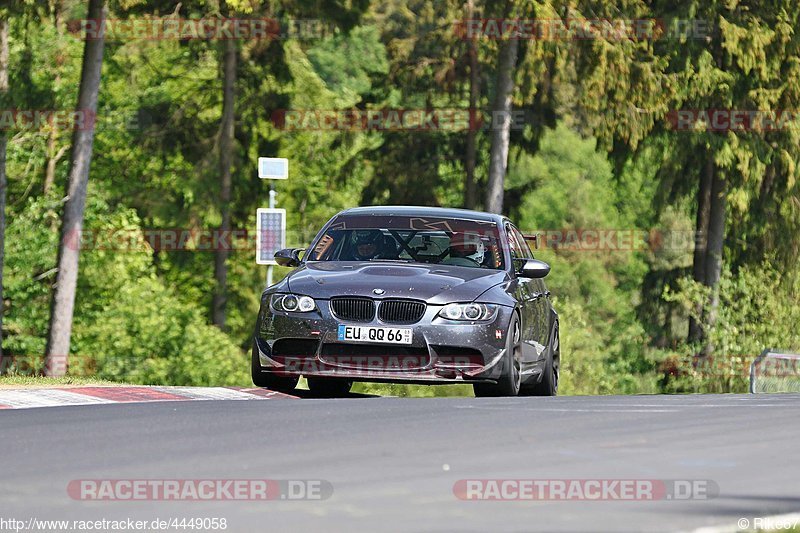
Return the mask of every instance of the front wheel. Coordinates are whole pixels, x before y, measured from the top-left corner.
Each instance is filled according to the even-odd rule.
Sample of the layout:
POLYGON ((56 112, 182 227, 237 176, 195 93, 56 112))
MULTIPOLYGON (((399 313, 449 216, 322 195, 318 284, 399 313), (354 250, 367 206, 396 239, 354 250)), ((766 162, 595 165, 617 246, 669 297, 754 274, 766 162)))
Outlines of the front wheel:
POLYGON ((259 350, 254 339, 251 361, 251 375, 254 386, 261 387, 280 392, 289 393, 293 391, 298 383, 299 377, 279 376, 271 372, 264 372, 259 361, 259 350))
POLYGON ((520 395, 527 396, 556 396, 558 391, 559 372, 560 360, 560 348, 558 324, 556 324, 552 342, 550 348, 548 357, 547 357, 543 374, 539 382, 532 385, 523 385, 520 390, 520 395))
POLYGON ((506 334, 506 343, 505 354, 503 358, 504 371, 496 384, 491 384, 477 383, 473 385, 474 395, 480 397, 517 396, 520 390, 521 378, 520 366, 521 352, 521 336, 520 321, 517 315, 514 314, 506 334))

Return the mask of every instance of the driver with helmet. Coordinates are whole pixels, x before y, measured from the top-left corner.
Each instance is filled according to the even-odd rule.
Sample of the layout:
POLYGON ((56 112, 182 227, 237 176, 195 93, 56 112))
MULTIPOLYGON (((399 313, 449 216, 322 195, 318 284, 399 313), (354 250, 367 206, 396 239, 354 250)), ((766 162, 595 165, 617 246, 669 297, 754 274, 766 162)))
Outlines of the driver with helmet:
POLYGON ((462 234, 453 236, 450 243, 449 252, 449 258, 446 262, 453 265, 462 266, 482 266, 485 254, 485 246, 479 236, 475 235, 462 234))
POLYGON ((390 237, 386 236, 379 230, 370 230, 368 231, 356 232, 353 253, 354 259, 358 261, 366 261, 377 258, 389 259, 396 258, 397 254, 397 246, 395 240, 390 237))

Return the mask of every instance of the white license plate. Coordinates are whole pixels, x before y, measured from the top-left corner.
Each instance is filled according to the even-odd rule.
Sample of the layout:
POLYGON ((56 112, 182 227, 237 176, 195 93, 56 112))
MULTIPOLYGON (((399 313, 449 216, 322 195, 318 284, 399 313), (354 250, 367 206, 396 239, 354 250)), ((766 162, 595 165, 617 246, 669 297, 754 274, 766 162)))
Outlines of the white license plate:
POLYGON ((408 328, 399 328, 377 327, 356 326, 338 325, 338 341, 353 341, 383 343, 408 344, 412 344, 412 329, 408 328))

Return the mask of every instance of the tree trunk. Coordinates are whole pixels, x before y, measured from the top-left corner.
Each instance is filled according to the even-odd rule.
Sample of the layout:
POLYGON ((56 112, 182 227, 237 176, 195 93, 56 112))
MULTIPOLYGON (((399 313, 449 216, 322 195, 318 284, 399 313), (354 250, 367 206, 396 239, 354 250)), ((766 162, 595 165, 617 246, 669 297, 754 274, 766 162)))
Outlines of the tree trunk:
POLYGON ((518 48, 518 39, 512 38, 502 44, 499 52, 495 100, 492 107, 492 135, 490 162, 485 209, 490 212, 501 214, 503 207, 504 182, 508 159, 511 121, 512 95, 514 87, 514 74, 518 48), (498 125, 497 119, 502 119, 502 123, 498 125))
MULTIPOLYGON (((65 145, 60 149, 56 149, 59 135, 57 121, 53 121, 48 132, 48 138, 46 152, 46 165, 45 178, 43 188, 43 193, 47 196, 55 181, 56 166, 69 147, 65 145)), ((61 51, 61 40, 62 28, 61 19, 62 7, 60 1, 51 2, 51 7, 54 17, 54 23, 58 37, 58 54, 60 57, 61 51)), ((61 81, 60 70, 61 62, 56 60, 55 69, 54 86, 59 86, 61 81)))
POLYGON ((48 142, 46 152, 47 163, 43 188, 43 194, 47 194, 55 182, 55 177, 57 164, 65 154, 69 146, 62 146, 57 152, 56 149, 58 134, 58 130, 55 122, 51 127, 48 136, 48 142))
MULTIPOLYGON (((473 210, 476 206, 476 183, 475 179, 476 149, 478 118, 479 79, 476 41, 470 37, 467 42, 470 75, 469 84, 469 96, 470 126, 467 132, 467 141, 465 163, 464 207, 473 210)), ((474 15, 474 0, 468 0, 467 7, 467 17, 470 21, 474 15)))
MULTIPOLYGON (((6 189, 7 184, 6 169, 6 156, 7 140, 5 131, 0 129, 0 372, 5 370, 5 363, 3 359, 2 344, 3 336, 2 331, 4 306, 3 293, 3 281, 4 259, 6 189)), ((9 46, 9 28, 8 21, 0 19, 0 109, 7 109, 6 97, 9 89, 8 78, 9 46)))
MULTIPOLYGON (((102 31, 96 39, 87 40, 85 44, 77 110, 84 118, 82 127, 76 124, 73 134, 70 173, 66 200, 63 211, 59 247, 56 284, 52 298, 48 339, 45 354, 45 373, 49 376, 62 376, 66 374, 78 273, 80 247, 78 243, 82 230, 92 152, 99 86, 100 85, 104 40, 102 31)), ((104 0, 89 0, 88 18, 105 25, 104 0)))
MULTIPOLYGON (((708 314, 705 320, 708 327, 713 327, 717 320, 719 301, 719 281, 721 274, 725 227, 726 201, 726 183, 724 178, 718 170, 714 169, 712 179, 710 199, 710 209, 708 229, 708 240, 706 257, 705 284, 711 288, 711 298, 709 303, 708 314)), ((710 355, 715 347, 708 341, 703 351, 705 355, 710 355)))
MULTIPOLYGON (((219 142, 220 188, 220 206, 222 219, 220 229, 221 243, 228 243, 227 235, 230 231, 231 167, 235 115, 234 111, 235 95, 236 67, 237 58, 235 40, 225 40, 223 64, 223 107, 221 121, 219 142)), ((216 251, 215 260, 215 272, 216 286, 212 302, 212 322, 221 329, 225 329, 227 294, 227 259, 230 251, 223 245, 216 251)))
MULTIPOLYGON (((712 178, 714 174, 714 166, 713 155, 709 153, 706 162, 705 167, 700 177, 697 198, 695 245, 693 259, 693 280, 705 284, 706 276, 705 277, 708 228, 709 224, 711 188, 712 178)), ((688 343, 701 341, 703 337, 702 325, 694 317, 690 317, 689 324, 688 343)), ((696 311, 698 315, 702 312, 702 305, 696 311)))
MULTIPOLYGON (((719 296, 719 283, 722 267, 722 258, 724 243, 726 204, 726 182, 718 169, 712 164, 706 170, 711 175, 710 182, 708 230, 704 263, 704 284, 711 289, 711 295, 704 318, 706 330, 701 336, 705 342, 701 354, 705 356, 712 355, 715 346, 707 339, 707 334, 715 324, 718 316, 719 296)), ((711 42, 711 52, 718 69, 723 69, 722 58, 722 50, 718 39, 711 42)), ((719 20, 715 19, 713 32, 715 36, 719 31, 719 20)))

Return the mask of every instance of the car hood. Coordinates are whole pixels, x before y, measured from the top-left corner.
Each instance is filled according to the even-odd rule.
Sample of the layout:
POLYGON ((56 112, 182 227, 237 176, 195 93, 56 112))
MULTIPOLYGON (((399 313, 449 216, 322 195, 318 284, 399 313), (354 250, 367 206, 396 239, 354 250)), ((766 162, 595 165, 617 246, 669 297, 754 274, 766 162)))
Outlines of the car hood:
POLYGON ((330 262, 308 262, 287 276, 286 281, 291 292, 324 299, 339 296, 361 296, 385 298, 401 297, 424 300, 432 304, 444 304, 457 301, 468 302, 475 299, 488 289, 509 280, 505 271, 445 265, 362 262, 330 262), (375 288, 384 292, 378 295, 374 293, 375 288))

